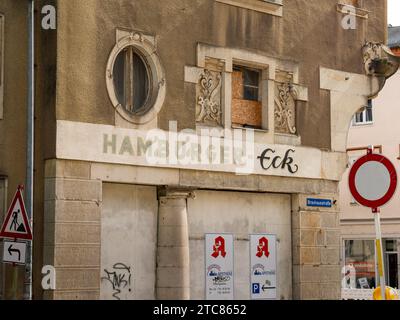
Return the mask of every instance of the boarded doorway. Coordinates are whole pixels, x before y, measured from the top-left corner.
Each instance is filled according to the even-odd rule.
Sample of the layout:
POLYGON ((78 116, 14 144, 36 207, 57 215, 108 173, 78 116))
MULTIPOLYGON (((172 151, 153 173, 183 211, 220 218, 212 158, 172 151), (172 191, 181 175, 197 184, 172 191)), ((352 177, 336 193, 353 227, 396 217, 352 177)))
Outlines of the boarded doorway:
POLYGON ((156 187, 118 184, 108 184, 103 184, 103 198, 101 224, 101 299, 106 300, 118 299, 122 300, 155 299, 155 292, 156 249, 157 231, 157 214, 158 210, 157 191, 156 187))

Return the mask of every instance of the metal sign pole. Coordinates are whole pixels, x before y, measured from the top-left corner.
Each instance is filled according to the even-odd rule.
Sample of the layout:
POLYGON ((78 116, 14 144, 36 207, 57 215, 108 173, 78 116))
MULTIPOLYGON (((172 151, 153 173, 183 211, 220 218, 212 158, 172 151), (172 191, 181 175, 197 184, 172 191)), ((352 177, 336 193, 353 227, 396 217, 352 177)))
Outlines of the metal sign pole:
MULTIPOLYGON (((18 298, 18 267, 14 262, 12 265, 13 270, 12 275, 12 285, 11 290, 12 296, 12 300, 17 300, 18 298)), ((4 245, 4 251, 5 249, 5 243, 4 245)), ((15 241, 17 241, 16 238, 15 241)))
POLYGON ((17 300, 18 284, 18 266, 15 264, 13 264, 12 267, 12 276, 11 293, 11 299, 13 300, 17 300))
POLYGON ((379 278, 380 282, 381 294, 382 300, 386 300, 386 283, 384 269, 383 253, 382 236, 381 230, 380 213, 379 209, 373 209, 375 224, 376 238, 375 242, 376 246, 377 257, 379 278))
MULTIPOLYGON (((33 191, 34 169, 34 0, 28 0, 28 75, 27 118, 27 159, 26 182, 26 205, 30 226, 33 233, 33 191)), ((32 276, 33 238, 32 241, 28 242, 27 254, 26 273, 24 287, 24 300, 32 300, 32 276)))
MULTIPOLYGON (((379 283, 381 290, 381 294, 382 300, 386 300, 386 281, 384 272, 383 249, 382 240, 381 225, 380 216, 380 212, 379 208, 373 208, 372 211, 374 215, 375 229, 376 237, 375 244, 377 255, 376 254, 377 259, 379 278, 379 283)), ((368 148, 367 154, 372 154, 374 150, 374 146, 370 145, 368 148)))

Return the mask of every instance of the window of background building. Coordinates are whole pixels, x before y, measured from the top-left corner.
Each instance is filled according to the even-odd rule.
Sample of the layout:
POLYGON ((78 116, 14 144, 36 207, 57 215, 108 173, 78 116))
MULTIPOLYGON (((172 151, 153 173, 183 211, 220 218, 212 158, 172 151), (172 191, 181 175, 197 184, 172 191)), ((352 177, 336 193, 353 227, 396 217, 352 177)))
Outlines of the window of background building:
POLYGON ((146 104, 149 94, 150 85, 148 68, 144 59, 131 45, 119 53, 115 61, 113 73, 114 83, 117 98, 119 102, 125 109, 133 114, 143 114, 148 110, 148 106, 146 109, 146 104))
MULTIPOLYGON (((355 270, 355 288, 360 289, 372 289, 376 287, 375 279, 377 278, 377 267, 375 251, 375 240, 363 240, 345 240, 345 265, 349 270, 352 266, 355 270)), ((399 285, 398 278, 399 274, 398 261, 399 261, 398 240, 394 239, 383 239, 383 245, 384 261, 386 284, 391 287, 398 289, 399 285)))
POLYGON ((351 266, 355 268, 355 276, 356 288, 366 288, 367 286, 370 288, 375 288, 375 276, 376 272, 375 267, 375 245, 374 240, 345 240, 345 266, 351 266))
POLYGON ((234 66, 232 77, 232 126, 237 126, 251 128, 261 129, 262 125, 262 115, 261 86, 261 72, 260 70, 239 66, 234 66))
POLYGON ((389 239, 391 240, 387 240, 383 241, 384 246, 385 258, 385 273, 387 285, 394 288, 398 288, 399 287, 398 278, 399 273, 398 266, 398 257, 397 240, 389 239))
POLYGON ((354 126, 361 125, 372 124, 373 122, 373 107, 372 100, 369 100, 367 106, 359 110, 354 116, 353 120, 353 124, 354 126))
POLYGON ((3 110, 4 90, 4 19, 5 21, 4 15, 0 14, 0 119, 3 119, 3 110))

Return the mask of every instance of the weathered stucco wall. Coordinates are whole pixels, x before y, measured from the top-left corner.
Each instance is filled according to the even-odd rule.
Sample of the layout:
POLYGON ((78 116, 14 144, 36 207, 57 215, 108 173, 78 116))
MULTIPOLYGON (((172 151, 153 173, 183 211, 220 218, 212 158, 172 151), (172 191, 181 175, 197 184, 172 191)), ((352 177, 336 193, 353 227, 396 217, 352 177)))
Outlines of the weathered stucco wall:
POLYGON ((295 60, 300 63, 300 83, 309 89, 309 102, 299 113, 299 129, 304 145, 330 149, 330 124, 329 97, 324 90, 319 89, 319 66, 362 74, 361 47, 366 40, 385 42, 386 24, 386 1, 376 0, 364 1, 364 7, 371 12, 368 20, 357 19, 357 30, 344 30, 341 25, 344 15, 336 11, 337 0, 313 1, 300 0, 285 1, 283 18, 218 3, 213 0, 172 0, 161 2, 157 0, 135 1, 59 0, 58 43, 58 66, 57 119, 107 124, 114 124, 114 110, 108 98, 104 77, 108 56, 115 43, 115 28, 120 27, 142 31, 156 36, 158 52, 165 68, 167 84, 167 95, 164 106, 159 115, 159 123, 165 130, 168 126, 168 120, 178 120, 179 128, 195 128, 194 92, 184 86, 184 65, 195 65, 196 53, 196 44, 200 42, 218 46, 241 48, 272 56, 295 60))
POLYGON ((5 67, 4 74, 4 82, 5 86, 4 97, 4 117, 0 121, 0 173, 5 174, 13 178, 9 181, 10 199, 14 193, 18 185, 25 182, 25 169, 26 119, 25 115, 26 107, 26 90, 27 86, 26 73, 26 69, 27 37, 26 32, 21 32, 21 30, 26 30, 26 16, 27 8, 25 4, 11 0, 5 0, 0 2, 0 13, 4 14, 5 18, 5 26, 4 63, 5 67))
MULTIPOLYGON (((4 175, 8 177, 8 193, 5 200, 8 206, 19 184, 25 184, 25 171, 26 155, 25 151, 26 137, 26 123, 25 119, 26 101, 26 93, 27 84, 26 71, 27 33, 20 30, 27 30, 26 17, 27 8, 25 2, 9 0, 0 1, 0 13, 4 14, 5 19, 4 42, 4 102, 3 106, 4 114, 3 119, 0 119, 0 175, 4 175)), ((19 281, 19 289, 17 293, 17 297, 22 297, 22 284, 24 273, 24 267, 18 267, 19 281)), ((8 280, 5 284, 6 288, 9 288, 13 268, 8 265, 4 265, 4 274, 8 280)), ((10 290, 5 290, 5 298, 10 298, 10 290)), ((3 206, 0 209, 0 222, 4 214, 3 206)), ((0 268, 0 285, 2 285, 3 274, 0 268)))
MULTIPOLYGON (((4 116, 0 123, 0 173, 8 176, 8 190, 6 204, 8 206, 19 184, 25 184, 26 178, 26 128, 27 88, 27 15, 28 9, 26 1, 2 0, 0 4, 0 13, 5 15, 4 46, 4 116)), ((35 142, 35 184, 34 201, 35 223, 34 242, 35 240, 34 254, 37 259, 34 264, 34 279, 41 279, 43 233, 44 163, 43 159, 53 156, 55 147, 55 82, 56 30, 42 31, 41 26, 40 12, 43 4, 55 4, 55 0, 45 1, 36 1, 36 15, 35 34, 37 47, 35 51, 36 57, 36 79, 35 142)), ((34 298, 41 298, 41 290, 39 285, 34 287, 34 298)), ((24 268, 19 268, 19 280, 22 285, 24 275, 24 268)), ((8 292, 9 284, 5 283, 8 292)), ((10 268, 6 266, 6 273, 10 268)), ((7 279, 11 276, 6 274, 7 279)), ((23 293, 19 292, 18 297, 23 293)))

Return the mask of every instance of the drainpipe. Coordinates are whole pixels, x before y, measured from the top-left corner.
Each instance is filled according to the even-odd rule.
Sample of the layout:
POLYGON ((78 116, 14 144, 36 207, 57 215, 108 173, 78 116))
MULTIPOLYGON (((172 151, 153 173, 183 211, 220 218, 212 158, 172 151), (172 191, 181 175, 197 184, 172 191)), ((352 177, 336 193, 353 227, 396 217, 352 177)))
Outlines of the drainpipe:
MULTIPOLYGON (((26 174, 25 201, 28 218, 30 222, 33 236, 33 191, 34 169, 34 0, 28 0, 28 16, 27 20, 28 28, 28 54, 27 77, 28 84, 27 93, 27 136, 26 147, 27 151, 26 160, 26 174)), ((27 250, 26 272, 24 286, 24 300, 32 300, 32 265, 33 241, 28 241, 27 250)))

